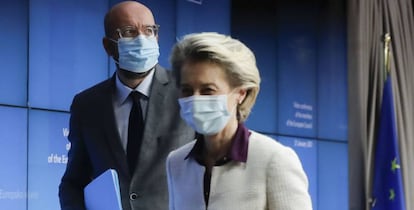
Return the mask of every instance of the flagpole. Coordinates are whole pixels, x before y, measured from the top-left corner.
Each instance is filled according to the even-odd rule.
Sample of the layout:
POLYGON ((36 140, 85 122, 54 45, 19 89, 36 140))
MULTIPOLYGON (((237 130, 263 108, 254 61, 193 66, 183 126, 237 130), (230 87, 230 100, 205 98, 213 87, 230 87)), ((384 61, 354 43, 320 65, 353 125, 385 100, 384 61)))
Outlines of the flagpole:
POLYGON ((387 76, 390 72, 390 51, 391 37, 389 33, 386 33, 384 37, 384 60, 385 74, 385 78, 386 80, 387 76))

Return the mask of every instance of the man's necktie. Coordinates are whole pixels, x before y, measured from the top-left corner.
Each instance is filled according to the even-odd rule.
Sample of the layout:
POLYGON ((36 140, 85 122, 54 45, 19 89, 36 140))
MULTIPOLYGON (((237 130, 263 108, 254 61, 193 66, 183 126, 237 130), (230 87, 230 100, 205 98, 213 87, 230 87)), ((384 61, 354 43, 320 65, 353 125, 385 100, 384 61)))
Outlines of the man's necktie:
POLYGON ((130 171, 131 176, 134 172, 137 162, 138 158, 138 154, 140 150, 143 132, 144 126, 143 117, 140 104, 140 95, 137 91, 133 91, 129 94, 133 102, 129 118, 128 132, 127 153, 128 164, 130 171))

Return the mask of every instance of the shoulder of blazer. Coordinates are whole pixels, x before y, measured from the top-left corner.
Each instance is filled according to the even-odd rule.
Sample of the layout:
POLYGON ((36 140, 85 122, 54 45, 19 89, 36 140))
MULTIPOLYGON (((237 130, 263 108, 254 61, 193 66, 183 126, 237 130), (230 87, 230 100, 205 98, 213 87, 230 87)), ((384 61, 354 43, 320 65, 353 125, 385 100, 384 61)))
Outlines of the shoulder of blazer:
POLYGON ((282 144, 276 140, 270 137, 260 133, 250 130, 251 134, 249 140, 249 147, 250 149, 250 145, 262 153, 274 155, 284 155, 287 153, 292 153, 290 152, 294 150, 282 144))
MULTIPOLYGON (((178 87, 177 87, 171 71, 165 69, 159 65, 157 64, 156 68, 155 66, 155 71, 152 83, 151 90, 149 98, 150 98, 150 102, 148 103, 154 103, 158 104, 162 101, 169 103, 175 102, 178 97, 178 87)), ((158 111, 163 111, 164 107, 159 106, 157 110, 156 108, 158 114, 158 111)), ((177 106, 178 108, 178 104, 177 102, 177 106)))
POLYGON ((167 70, 158 64, 155 67, 155 72, 154 74, 155 80, 164 85, 170 83, 172 79, 171 72, 168 70, 167 70))
POLYGON ((115 73, 112 77, 84 90, 80 93, 76 94, 73 100, 72 105, 75 103, 90 104, 95 104, 99 101, 101 101, 99 102, 111 100, 112 96, 112 94, 115 90, 115 73))

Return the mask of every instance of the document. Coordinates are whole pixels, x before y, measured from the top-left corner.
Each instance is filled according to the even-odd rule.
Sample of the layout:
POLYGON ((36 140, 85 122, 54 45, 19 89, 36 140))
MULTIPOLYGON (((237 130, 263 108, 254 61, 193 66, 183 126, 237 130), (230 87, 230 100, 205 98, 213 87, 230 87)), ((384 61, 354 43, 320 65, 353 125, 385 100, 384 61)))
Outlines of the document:
POLYGON ((86 208, 88 210, 122 210, 121 199, 120 195, 119 182, 117 172, 113 169, 109 169, 97 177, 90 183, 85 187, 84 192, 84 197, 86 208))

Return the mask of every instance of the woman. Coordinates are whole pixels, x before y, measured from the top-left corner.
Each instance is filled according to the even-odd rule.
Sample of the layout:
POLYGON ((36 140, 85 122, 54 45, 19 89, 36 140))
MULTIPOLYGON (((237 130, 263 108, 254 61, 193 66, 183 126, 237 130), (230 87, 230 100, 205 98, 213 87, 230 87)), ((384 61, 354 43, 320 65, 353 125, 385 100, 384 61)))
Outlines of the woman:
POLYGON ((308 182, 299 159, 294 151, 270 138, 246 128, 243 123, 248 116, 257 96, 259 89, 260 78, 253 53, 242 43, 228 36, 215 33, 199 33, 185 36, 181 41, 174 46, 170 60, 181 91, 179 102, 181 109, 181 116, 198 134, 196 140, 183 146, 169 154, 167 161, 167 171, 170 201, 170 210, 233 209, 259 210, 263 209, 276 210, 304 210, 313 209, 308 191, 308 182))

